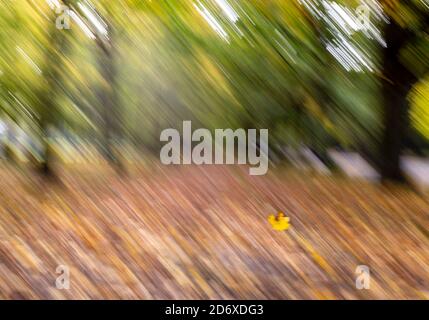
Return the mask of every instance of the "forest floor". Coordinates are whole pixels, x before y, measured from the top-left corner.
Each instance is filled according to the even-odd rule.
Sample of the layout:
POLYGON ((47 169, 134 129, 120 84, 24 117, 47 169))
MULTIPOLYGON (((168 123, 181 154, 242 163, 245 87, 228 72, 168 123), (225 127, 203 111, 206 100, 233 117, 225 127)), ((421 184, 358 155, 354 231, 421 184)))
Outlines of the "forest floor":
POLYGON ((264 177, 250 177, 246 168, 219 166, 198 166, 165 167, 149 164, 130 169, 127 176, 119 176, 105 165, 68 166, 59 170, 57 180, 46 181, 27 169, 23 170, 4 165, 0 166, 0 298, 7 299, 195 299, 383 299, 406 298, 429 299, 429 198, 397 185, 388 187, 338 176, 319 176, 287 169, 273 169, 264 177), (282 211, 292 220, 290 229, 282 232, 273 230, 267 220, 268 215, 282 211), (357 265, 367 265, 370 270, 370 289, 358 290, 355 285, 357 265), (58 266, 69 267, 70 286, 69 290, 56 288, 56 278, 64 275, 58 266))

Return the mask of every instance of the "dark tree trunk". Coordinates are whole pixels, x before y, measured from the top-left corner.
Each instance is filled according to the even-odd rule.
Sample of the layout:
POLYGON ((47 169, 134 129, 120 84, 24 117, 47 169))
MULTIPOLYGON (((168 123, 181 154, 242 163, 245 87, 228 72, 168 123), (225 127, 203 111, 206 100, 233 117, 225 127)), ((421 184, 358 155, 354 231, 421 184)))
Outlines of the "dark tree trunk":
POLYGON ((42 161, 40 169, 42 174, 46 176, 50 176, 53 174, 52 169, 52 152, 51 147, 49 141, 49 130, 47 125, 43 125, 41 130, 42 130, 43 148, 41 156, 42 156, 42 161))
POLYGON ((46 50, 45 57, 45 65, 43 73, 46 83, 44 88, 39 92, 40 98, 39 122, 42 145, 42 150, 41 155, 42 159, 41 168, 41 172, 47 176, 52 176, 52 162, 53 156, 52 151, 52 147, 49 142, 50 138, 49 133, 49 129, 55 125, 58 118, 57 98, 61 90, 60 80, 61 82, 61 66, 60 66, 62 55, 65 55, 67 50, 67 43, 65 34, 65 30, 61 30, 57 29, 53 18, 52 20, 49 32, 50 47, 46 50))
POLYGON ((391 180, 403 182, 404 178, 400 163, 400 158, 404 143, 409 127, 409 108, 408 95, 412 87, 416 80, 412 74, 400 61, 400 54, 401 50, 410 40, 411 36, 410 32, 404 29, 392 19, 386 26, 384 32, 387 47, 383 48, 382 57, 382 70, 383 80, 382 84, 383 116, 384 132, 381 149, 381 172, 383 180, 391 180))
POLYGON ((115 35, 112 27, 109 23, 109 42, 104 42, 99 37, 98 41, 100 52, 98 57, 100 72, 104 80, 102 87, 99 93, 100 103, 102 108, 101 113, 103 120, 103 152, 106 159, 118 169, 122 170, 122 165, 118 155, 117 148, 118 140, 120 133, 120 117, 116 84, 117 79, 116 54, 114 43, 115 35))

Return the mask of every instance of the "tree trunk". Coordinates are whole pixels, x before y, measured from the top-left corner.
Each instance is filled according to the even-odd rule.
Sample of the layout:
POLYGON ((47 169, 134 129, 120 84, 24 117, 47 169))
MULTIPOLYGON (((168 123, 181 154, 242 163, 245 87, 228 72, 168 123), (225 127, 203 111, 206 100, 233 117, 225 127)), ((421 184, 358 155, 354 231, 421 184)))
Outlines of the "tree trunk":
POLYGON ((382 57, 382 68, 383 80, 382 84, 383 116, 384 132, 381 149, 381 172, 383 180, 404 181, 404 176, 401 168, 400 159, 401 153, 409 127, 409 108, 408 95, 412 87, 416 80, 412 73, 400 62, 400 54, 401 50, 409 41, 411 36, 409 31, 404 29, 392 19, 386 26, 384 32, 387 47, 383 48, 382 57))
POLYGON ((42 159, 41 170, 44 175, 52 175, 51 161, 52 163, 52 147, 49 141, 50 140, 49 131, 50 127, 55 125, 58 116, 57 97, 61 89, 59 82, 61 77, 61 59, 67 48, 67 45, 64 30, 57 29, 54 20, 54 15, 49 27, 49 36, 50 46, 46 49, 45 58, 45 66, 43 72, 45 82, 44 87, 40 90, 39 95, 40 106, 39 113, 39 122, 42 145, 42 159))
POLYGON ((100 52, 98 56, 100 72, 104 81, 101 89, 99 93, 99 97, 102 110, 101 113, 103 120, 103 152, 106 159, 118 169, 123 169, 116 148, 118 141, 120 130, 120 123, 118 105, 118 98, 116 84, 117 79, 116 58, 114 43, 114 31, 111 25, 109 23, 109 43, 103 42, 99 37, 98 42, 100 52))

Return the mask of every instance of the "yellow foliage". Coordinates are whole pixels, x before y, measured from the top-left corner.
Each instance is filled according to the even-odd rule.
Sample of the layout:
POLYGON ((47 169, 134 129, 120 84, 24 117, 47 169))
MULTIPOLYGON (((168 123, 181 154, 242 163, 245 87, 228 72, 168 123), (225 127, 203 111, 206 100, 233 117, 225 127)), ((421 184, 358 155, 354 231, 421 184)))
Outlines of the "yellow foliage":
POLYGON ((424 81, 416 86, 413 93, 411 97, 412 106, 411 107, 411 118, 412 124, 417 131, 425 137, 429 139, 429 110, 427 107, 429 104, 429 81, 424 81))

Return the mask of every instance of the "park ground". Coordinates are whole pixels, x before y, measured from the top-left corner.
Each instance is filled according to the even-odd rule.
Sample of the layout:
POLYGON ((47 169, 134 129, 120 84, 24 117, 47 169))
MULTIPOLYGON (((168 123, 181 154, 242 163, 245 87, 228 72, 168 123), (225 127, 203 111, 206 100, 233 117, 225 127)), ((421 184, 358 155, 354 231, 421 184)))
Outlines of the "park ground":
POLYGON ((0 298, 7 299, 399 299, 429 299, 429 198, 404 186, 387 186, 343 177, 337 174, 325 176, 281 168, 273 169, 264 177, 250 177, 246 168, 230 166, 192 166, 162 167, 154 163, 131 167, 126 175, 119 175, 104 164, 69 165, 57 171, 57 179, 44 179, 30 170, 3 164, 0 168, 0 298), (290 229, 282 232, 273 230, 267 220, 268 215, 282 211, 292 220, 290 229), (370 269, 370 290, 358 290, 355 285, 357 265, 367 265, 370 269), (70 271, 70 289, 56 289, 57 266, 67 266, 70 271))

